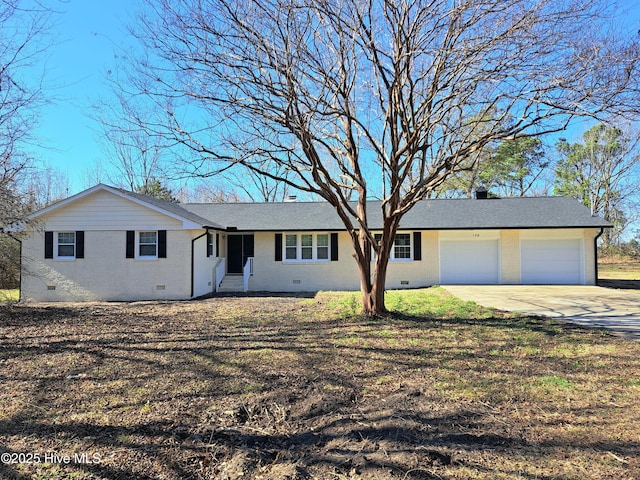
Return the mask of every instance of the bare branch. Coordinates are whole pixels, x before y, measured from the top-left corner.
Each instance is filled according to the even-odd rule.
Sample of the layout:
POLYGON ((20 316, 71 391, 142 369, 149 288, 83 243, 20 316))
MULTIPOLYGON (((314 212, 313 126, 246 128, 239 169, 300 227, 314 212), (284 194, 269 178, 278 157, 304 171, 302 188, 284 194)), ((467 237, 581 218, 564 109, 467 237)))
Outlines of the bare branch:
POLYGON ((366 311, 382 311, 366 302, 381 303, 388 256, 402 216, 490 146, 510 138, 538 135, 563 129, 577 116, 598 117, 605 113, 629 114, 638 111, 638 37, 610 29, 605 2, 592 0, 416 0, 411 2, 384 0, 249 0, 242 2, 227 0, 163 0, 148 2, 149 14, 141 18, 138 37, 152 55, 137 64, 138 91, 162 105, 170 102, 174 108, 166 123, 140 122, 153 135, 159 135, 205 159, 224 164, 239 164, 272 180, 321 197, 333 205, 353 240, 354 253, 359 267, 366 311), (368 198, 382 198, 383 236, 378 242, 365 212, 368 198), (372 248, 377 253, 373 273, 370 264, 372 248))

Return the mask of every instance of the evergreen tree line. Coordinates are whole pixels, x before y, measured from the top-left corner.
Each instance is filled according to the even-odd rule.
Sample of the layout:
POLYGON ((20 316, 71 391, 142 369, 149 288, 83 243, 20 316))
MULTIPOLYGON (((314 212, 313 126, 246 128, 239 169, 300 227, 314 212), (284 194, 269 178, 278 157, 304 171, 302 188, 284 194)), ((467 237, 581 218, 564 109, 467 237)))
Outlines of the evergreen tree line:
POLYGON ((469 159, 466 169, 446 182, 433 196, 443 198, 472 197, 477 188, 486 188, 490 196, 504 197, 559 195, 575 198, 591 209, 592 213, 603 217, 613 224, 613 228, 605 231, 602 237, 602 247, 609 249, 622 248, 638 233, 632 230, 634 224, 638 219, 638 209, 640 198, 638 188, 640 177, 639 166, 638 139, 618 127, 598 124, 585 131, 580 141, 572 143, 565 138, 559 138, 554 146, 545 146, 541 137, 526 137, 508 139, 484 149, 476 158, 469 159))

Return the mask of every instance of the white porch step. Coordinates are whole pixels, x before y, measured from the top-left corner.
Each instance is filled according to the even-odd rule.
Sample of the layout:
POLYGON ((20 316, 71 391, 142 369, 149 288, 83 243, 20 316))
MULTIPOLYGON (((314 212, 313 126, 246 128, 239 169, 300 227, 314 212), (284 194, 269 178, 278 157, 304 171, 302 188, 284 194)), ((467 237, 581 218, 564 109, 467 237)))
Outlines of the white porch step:
POLYGON ((244 283, 243 276, 237 275, 225 275, 217 292, 226 293, 235 293, 244 291, 244 283))

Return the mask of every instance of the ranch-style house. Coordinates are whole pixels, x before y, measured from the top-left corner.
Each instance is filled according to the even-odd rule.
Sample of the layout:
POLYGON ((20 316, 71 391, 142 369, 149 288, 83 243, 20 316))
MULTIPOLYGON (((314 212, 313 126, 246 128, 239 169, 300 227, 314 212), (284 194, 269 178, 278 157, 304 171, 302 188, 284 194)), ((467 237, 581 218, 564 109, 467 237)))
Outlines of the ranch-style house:
MULTIPOLYGON (((176 204, 101 184, 33 213, 23 235, 21 297, 22 301, 116 301, 189 299, 221 291, 293 292, 327 290, 358 290, 359 281, 350 238, 331 205, 321 202, 176 204)), ((575 200, 566 197, 492 198, 422 200, 403 218, 392 249, 386 284, 388 289, 414 288, 440 284, 591 284, 597 283, 596 242, 603 229, 612 226, 575 200)), ((369 221, 381 223, 380 202, 370 201, 369 221)))

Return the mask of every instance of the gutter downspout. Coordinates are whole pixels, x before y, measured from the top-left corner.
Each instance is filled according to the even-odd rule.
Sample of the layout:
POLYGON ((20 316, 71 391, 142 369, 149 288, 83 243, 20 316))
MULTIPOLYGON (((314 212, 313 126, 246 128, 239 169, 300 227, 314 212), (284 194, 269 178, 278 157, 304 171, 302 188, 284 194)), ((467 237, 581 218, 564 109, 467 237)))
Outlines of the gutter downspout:
POLYGON ((594 264, 595 270, 595 286, 599 285, 598 270, 598 249, 597 242, 599 238, 604 232, 604 228, 600 228, 600 232, 595 236, 594 241, 594 260, 595 266, 594 264))
POLYGON ((205 233, 199 236, 192 239, 191 244, 192 242, 191 249, 191 291, 190 298, 193 298, 194 294, 195 280, 194 276, 195 274, 195 242, 209 233, 209 228, 205 226, 205 233))

